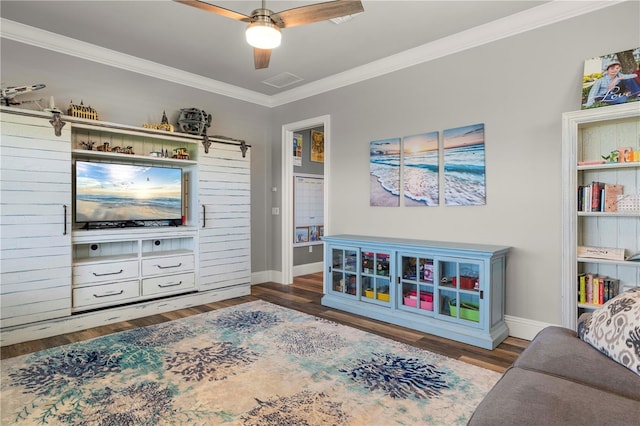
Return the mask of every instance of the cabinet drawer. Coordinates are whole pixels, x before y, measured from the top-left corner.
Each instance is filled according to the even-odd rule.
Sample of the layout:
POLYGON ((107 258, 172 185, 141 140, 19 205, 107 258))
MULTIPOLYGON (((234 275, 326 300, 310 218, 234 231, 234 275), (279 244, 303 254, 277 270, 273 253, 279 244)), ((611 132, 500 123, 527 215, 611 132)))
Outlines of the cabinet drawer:
POLYGON ((188 273, 166 276, 143 279, 142 282, 142 292, 143 296, 148 296, 158 294, 182 291, 196 288, 195 287, 195 277, 193 272, 188 273))
POLYGON ((107 262, 79 264, 73 267, 73 285, 90 284, 108 281, 118 281, 135 278, 138 278, 138 260, 129 260, 127 261, 107 262))
POLYGON ((73 308, 96 306, 94 305, 106 305, 117 304, 125 300, 139 297, 139 280, 120 282, 112 284, 107 284, 78 288, 73 288, 73 308))
POLYGON ((194 255, 177 255, 179 256, 159 257, 155 257, 142 260, 142 276, 146 277, 150 276, 172 274, 181 272, 192 271, 194 268, 194 255))

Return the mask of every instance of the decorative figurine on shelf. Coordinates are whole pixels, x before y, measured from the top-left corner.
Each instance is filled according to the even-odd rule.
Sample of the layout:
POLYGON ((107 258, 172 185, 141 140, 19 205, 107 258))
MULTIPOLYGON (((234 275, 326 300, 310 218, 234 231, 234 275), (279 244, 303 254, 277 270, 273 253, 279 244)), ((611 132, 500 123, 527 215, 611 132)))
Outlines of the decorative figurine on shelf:
POLYGON ((50 112, 55 114, 58 113, 62 113, 62 111, 58 109, 55 105, 55 101, 53 96, 50 96, 48 104, 48 107, 43 110, 46 112, 50 112))
POLYGON ((143 124, 143 127, 146 128, 172 132, 174 131, 174 126, 170 124, 169 123, 167 116, 165 111, 163 111, 163 114, 161 123, 156 125, 150 124, 143 124))
POLYGON ((89 150, 89 151, 93 150, 93 146, 97 143, 94 141, 89 141, 87 142, 81 141, 80 144, 85 150, 89 150))
POLYGON ((74 104, 71 100, 67 111, 67 115, 74 117, 95 120, 99 120, 98 114, 96 110, 90 106, 84 106, 83 101, 78 105, 74 104))
POLYGON ((1 90, 1 100, 3 104, 7 106, 15 105, 19 105, 22 103, 14 100, 15 96, 19 96, 29 92, 42 89, 47 86, 44 84, 34 84, 32 85, 18 86, 8 87, 1 90))
POLYGON ((179 159, 186 159, 186 160, 190 159, 189 151, 185 148, 174 148, 172 158, 179 159))
POLYGON ((618 150, 614 150, 613 152, 612 150, 608 156, 601 156, 605 161, 610 162, 618 162, 619 156, 619 152, 618 150))
POLYGON ((211 126, 212 118, 211 114, 207 114, 205 111, 195 108, 186 108, 180 110, 180 114, 178 120, 180 131, 195 135, 206 135, 206 129, 211 126))
POLYGON ((109 152, 111 152, 110 144, 107 142, 106 142, 101 145, 98 145, 97 148, 98 151, 109 152))

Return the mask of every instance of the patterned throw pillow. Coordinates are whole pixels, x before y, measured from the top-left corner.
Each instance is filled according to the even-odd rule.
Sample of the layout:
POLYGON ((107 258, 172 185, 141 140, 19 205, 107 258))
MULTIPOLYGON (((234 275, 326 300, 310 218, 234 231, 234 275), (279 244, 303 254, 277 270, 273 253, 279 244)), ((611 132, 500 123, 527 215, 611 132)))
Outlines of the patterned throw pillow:
POLYGON ((625 292, 608 301, 601 307, 597 309, 590 315, 582 316, 578 325, 578 336, 583 340, 610 358, 636 373, 640 376, 640 287, 625 292))

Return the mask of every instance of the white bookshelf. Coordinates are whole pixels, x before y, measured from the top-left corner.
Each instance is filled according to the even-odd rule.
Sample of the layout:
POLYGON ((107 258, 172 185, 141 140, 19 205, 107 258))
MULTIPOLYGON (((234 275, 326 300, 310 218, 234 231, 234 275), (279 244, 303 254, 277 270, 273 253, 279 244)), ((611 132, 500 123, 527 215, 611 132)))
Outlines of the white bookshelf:
POLYGON ((562 118, 563 128, 562 162, 563 168, 562 197, 563 234, 562 290, 563 306, 562 320, 564 326, 575 329, 579 315, 597 308, 602 305, 587 303, 578 303, 578 276, 582 273, 590 273, 613 278, 619 280, 620 291, 640 285, 640 262, 577 257, 577 246, 591 246, 624 249, 627 256, 640 251, 640 212, 635 211, 613 212, 590 212, 578 211, 578 187, 596 181, 608 184, 619 184, 624 186, 624 195, 640 194, 640 162, 613 163, 578 165, 579 162, 590 162, 600 160, 612 151, 622 147, 631 147, 634 152, 640 150, 640 102, 564 113, 562 118))

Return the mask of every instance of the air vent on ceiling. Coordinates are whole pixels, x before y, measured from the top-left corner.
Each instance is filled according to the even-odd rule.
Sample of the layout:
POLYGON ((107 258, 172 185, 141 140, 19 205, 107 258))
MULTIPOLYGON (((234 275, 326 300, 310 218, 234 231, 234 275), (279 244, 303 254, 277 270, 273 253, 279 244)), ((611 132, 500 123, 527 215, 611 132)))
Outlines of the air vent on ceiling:
POLYGON ((330 21, 334 23, 335 24, 341 24, 347 22, 351 20, 355 17, 361 14, 362 12, 354 14, 348 15, 347 15, 330 19, 330 21))
POLYGON ((303 80, 302 78, 295 75, 291 73, 285 72, 265 80, 261 83, 277 88, 283 88, 299 82, 303 80))

